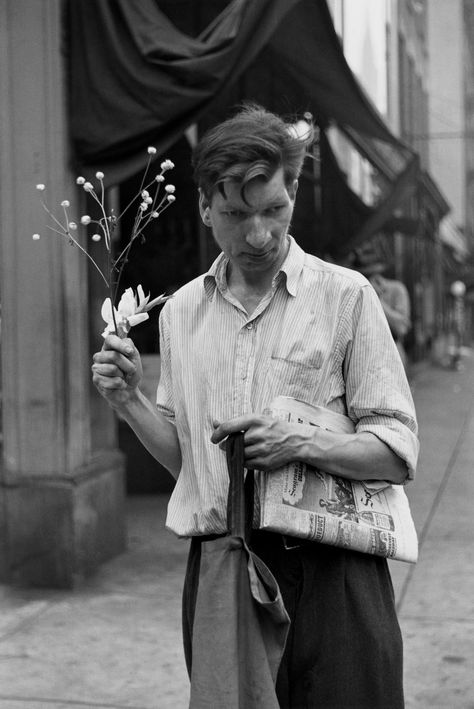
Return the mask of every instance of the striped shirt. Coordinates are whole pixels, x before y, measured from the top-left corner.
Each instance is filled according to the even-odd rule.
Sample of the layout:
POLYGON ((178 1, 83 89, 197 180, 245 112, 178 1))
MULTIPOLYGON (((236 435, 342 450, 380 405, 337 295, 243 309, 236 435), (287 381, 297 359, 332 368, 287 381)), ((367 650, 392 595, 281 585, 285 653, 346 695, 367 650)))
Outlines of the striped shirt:
POLYGON ((272 289, 250 316, 229 290, 226 279, 227 258, 221 253, 207 273, 183 286, 165 305, 160 316, 161 372, 157 395, 157 408, 176 425, 182 453, 182 467, 168 505, 167 526, 180 537, 225 532, 228 476, 224 450, 210 441, 214 422, 254 412, 261 413, 276 395, 286 395, 348 415, 358 430, 373 433, 406 461, 409 478, 413 477, 418 451, 417 426, 412 397, 402 364, 377 295, 366 279, 357 272, 327 263, 304 252, 290 236, 290 246, 286 259, 273 280, 272 289))

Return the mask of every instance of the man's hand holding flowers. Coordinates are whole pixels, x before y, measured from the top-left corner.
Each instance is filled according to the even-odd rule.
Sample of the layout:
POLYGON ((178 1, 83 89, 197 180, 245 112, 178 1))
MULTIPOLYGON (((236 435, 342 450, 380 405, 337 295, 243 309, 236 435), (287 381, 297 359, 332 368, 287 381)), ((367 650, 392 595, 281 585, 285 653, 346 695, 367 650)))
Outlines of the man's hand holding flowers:
POLYGON ((142 378, 143 373, 140 355, 133 342, 130 338, 120 337, 114 334, 110 334, 105 337, 102 349, 93 355, 93 382, 97 389, 113 408, 118 409, 127 404, 136 395, 136 391, 142 378))

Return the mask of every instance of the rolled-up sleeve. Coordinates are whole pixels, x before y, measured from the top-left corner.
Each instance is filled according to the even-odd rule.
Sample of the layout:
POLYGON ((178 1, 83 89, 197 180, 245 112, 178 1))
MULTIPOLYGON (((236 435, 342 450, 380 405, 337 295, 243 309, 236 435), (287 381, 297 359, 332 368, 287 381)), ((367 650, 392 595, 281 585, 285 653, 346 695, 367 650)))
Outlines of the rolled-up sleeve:
POLYGON ((367 431, 375 435, 389 446, 407 465, 408 479, 412 479, 415 473, 419 449, 417 420, 412 396, 404 368, 377 295, 369 284, 361 288, 355 296, 352 306, 346 312, 344 327, 348 335, 347 346, 344 362, 344 375, 346 387, 346 399, 348 414, 354 422, 357 432, 367 431))

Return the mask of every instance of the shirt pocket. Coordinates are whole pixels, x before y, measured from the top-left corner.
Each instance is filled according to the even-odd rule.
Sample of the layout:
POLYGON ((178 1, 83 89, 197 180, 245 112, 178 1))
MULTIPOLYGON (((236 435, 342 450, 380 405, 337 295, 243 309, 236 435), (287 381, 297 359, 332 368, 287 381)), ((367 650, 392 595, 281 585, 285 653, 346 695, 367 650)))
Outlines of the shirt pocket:
POLYGON ((282 352, 275 351, 271 356, 268 364, 266 388, 270 400, 279 395, 292 397, 309 403, 313 402, 320 385, 323 357, 322 353, 316 352, 306 353, 304 357, 293 354, 290 358, 282 352))

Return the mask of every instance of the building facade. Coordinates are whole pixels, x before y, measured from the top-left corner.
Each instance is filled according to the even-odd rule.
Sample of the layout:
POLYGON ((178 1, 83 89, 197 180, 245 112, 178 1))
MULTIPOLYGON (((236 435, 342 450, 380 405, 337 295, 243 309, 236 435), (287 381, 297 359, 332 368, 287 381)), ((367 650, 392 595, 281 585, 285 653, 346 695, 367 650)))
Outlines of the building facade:
POLYGON ((444 298, 445 331, 451 328, 456 300, 450 290, 453 282, 460 280, 467 286, 465 305, 464 339, 467 345, 473 335, 472 316, 474 295, 472 274, 474 238, 474 188, 473 175, 474 153, 474 105, 473 101, 474 85, 474 9, 470 0, 429 0, 426 5, 429 64, 429 91, 428 95, 429 121, 428 129, 424 135, 429 151, 431 171, 446 197, 451 209, 441 226, 441 236, 445 269, 444 298))
POLYGON ((458 0, 447 2, 440 0, 364 0, 355 4, 345 0, 333 0, 330 5, 346 58, 355 74, 395 134, 418 155, 419 173, 415 188, 405 202, 372 240, 375 246, 391 264, 390 275, 404 282, 411 295, 413 325, 406 342, 411 361, 443 357, 446 331, 449 327, 451 302, 447 292, 454 277, 453 264, 465 265, 469 258, 467 217, 469 173, 465 163, 472 160, 472 145, 465 140, 467 122, 473 119, 468 107, 473 85, 471 60, 468 4, 458 0), (458 141, 438 141, 449 120, 458 141))

